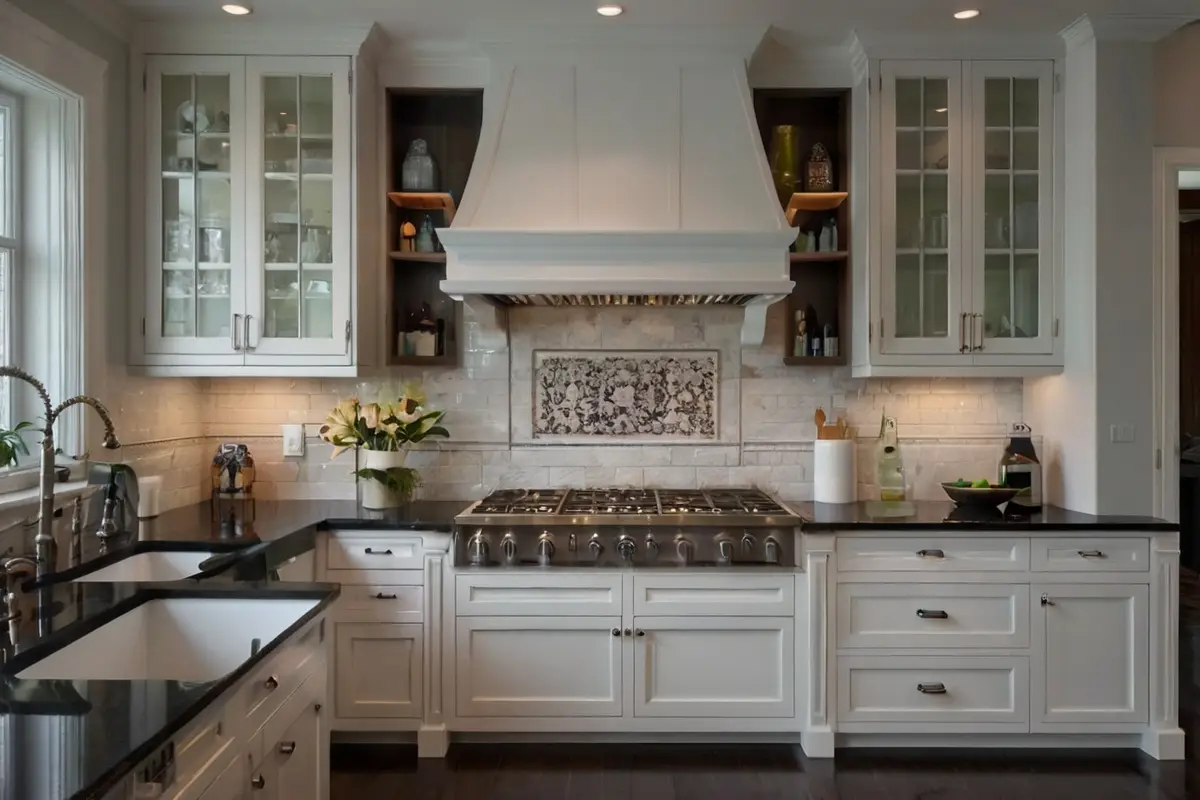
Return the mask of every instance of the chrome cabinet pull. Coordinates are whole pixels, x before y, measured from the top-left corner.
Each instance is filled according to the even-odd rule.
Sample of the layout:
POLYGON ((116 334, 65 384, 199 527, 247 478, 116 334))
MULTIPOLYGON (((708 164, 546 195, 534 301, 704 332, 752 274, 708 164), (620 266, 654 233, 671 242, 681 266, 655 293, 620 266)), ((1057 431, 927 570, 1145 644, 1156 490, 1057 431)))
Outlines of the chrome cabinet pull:
POLYGON ((645 631, 641 629, 636 629, 635 632, 635 636, 640 637, 644 637, 645 635, 645 631))
POLYGON ((380 592, 375 595, 375 599, 386 600, 393 600, 398 599, 397 593, 387 594, 380 592))
POLYGON ((364 549, 365 554, 372 555, 393 555, 393 551, 389 549, 382 551, 375 550, 370 547, 364 549))
POLYGON ((1055 605, 1054 601, 1051 600, 1046 593, 1042 593, 1040 599, 1040 603, 1043 607, 1055 605))
POLYGON ((264 681, 264 685, 266 689, 273 691, 279 687, 279 681, 276 675, 271 675, 264 681))
POLYGON ((296 741, 284 741, 279 743, 279 753, 286 755, 292 754, 296 748, 296 741))
POLYGON ((971 315, 973 319, 977 318, 979 322, 979 344, 974 346, 974 322, 972 322, 972 335, 973 351, 982 351, 984 348, 984 328, 983 315, 980 313, 975 313, 971 315))
POLYGON ((265 778, 260 774, 251 779, 251 785, 253 789, 258 790, 265 788, 265 778))
POLYGON ((967 346, 965 340, 966 312, 962 312, 960 315, 960 341, 959 352, 964 354, 967 350, 967 346))
POLYGON ((919 683, 917 686, 917 690, 924 694, 946 694, 947 690, 943 683, 937 682, 939 683, 919 683))
POLYGON ((231 346, 234 351, 240 351, 241 349, 238 339, 238 328, 242 315, 238 313, 234 313, 231 328, 231 346))
POLYGON ((244 319, 244 338, 243 345, 244 349, 249 350, 255 349, 250 342, 251 319, 253 319, 253 315, 247 314, 244 319))
POLYGON ((1097 558, 1101 559, 1108 557, 1103 551, 1097 550, 1081 550, 1076 553, 1083 558, 1097 558))
POLYGON ((612 628, 611 631, 611 635, 615 637, 618 637, 622 635, 620 629, 618 628, 612 628))
POLYGON ((918 557, 925 558, 931 558, 944 559, 945 557, 944 551, 940 549, 922 549, 917 551, 918 557))
POLYGON ((624 636, 629 637, 633 635, 633 630, 630 628, 625 628, 624 631, 624 636))
POLYGON ((926 619, 948 619, 948 615, 946 611, 942 610, 935 610, 917 609, 916 614, 919 618, 926 619))

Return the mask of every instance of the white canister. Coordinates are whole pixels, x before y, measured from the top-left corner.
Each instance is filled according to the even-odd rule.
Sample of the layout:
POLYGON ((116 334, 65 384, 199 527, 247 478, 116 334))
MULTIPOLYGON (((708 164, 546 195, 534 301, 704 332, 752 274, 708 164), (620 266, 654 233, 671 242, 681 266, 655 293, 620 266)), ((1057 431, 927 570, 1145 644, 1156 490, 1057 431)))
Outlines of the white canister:
MULTIPOLYGON (((360 478, 361 502, 365 509, 377 510, 401 506, 410 499, 390 490, 382 482, 371 479, 360 478)), ((404 466, 407 451, 380 451, 363 449, 359 451, 360 461, 360 468, 385 471, 389 469, 404 466)))
POLYGON ((854 439, 819 439, 814 442, 814 501, 822 503, 852 503, 856 501, 857 474, 856 469, 856 444, 854 439))

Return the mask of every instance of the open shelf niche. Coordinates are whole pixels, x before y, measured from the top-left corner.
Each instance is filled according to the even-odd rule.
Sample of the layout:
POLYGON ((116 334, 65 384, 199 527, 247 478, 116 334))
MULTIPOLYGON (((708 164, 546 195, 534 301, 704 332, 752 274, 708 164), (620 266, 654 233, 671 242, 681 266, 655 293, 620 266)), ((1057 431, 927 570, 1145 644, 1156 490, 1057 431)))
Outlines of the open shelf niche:
POLYGON ((818 239, 824 221, 832 217, 837 226, 838 248, 828 252, 791 252, 790 275, 795 284, 792 294, 781 303, 787 316, 782 329, 783 362, 790 365, 834 366, 847 364, 850 351, 851 302, 851 221, 847 190, 850 182, 850 146, 849 91, 841 89, 760 89, 754 91, 754 104, 764 148, 769 159, 773 127, 781 125, 795 125, 798 143, 799 184, 796 192, 782 204, 785 217, 797 230, 797 236, 812 230, 818 239), (820 330, 828 323, 833 325, 838 337, 838 355, 831 357, 794 353, 796 312, 810 309, 815 313, 820 330), (835 192, 803 192, 803 183, 810 152, 816 143, 824 145, 833 163, 835 192))
POLYGON ((400 231, 406 221, 418 229, 427 214, 436 228, 448 226, 452 221, 469 176, 481 130, 482 118, 482 89, 446 90, 389 89, 387 93, 388 150, 387 181, 387 248, 389 256, 385 289, 388 297, 386 323, 388 338, 386 364, 393 366, 454 366, 459 362, 462 305, 441 292, 439 285, 446 275, 446 255, 438 244, 435 252, 403 251, 400 231), (430 192, 402 192, 402 166, 412 140, 424 139, 434 160, 437 186, 430 192), (421 319, 424 305, 429 306, 430 316, 442 330, 440 350, 434 356, 419 356, 405 352, 400 337, 421 319))

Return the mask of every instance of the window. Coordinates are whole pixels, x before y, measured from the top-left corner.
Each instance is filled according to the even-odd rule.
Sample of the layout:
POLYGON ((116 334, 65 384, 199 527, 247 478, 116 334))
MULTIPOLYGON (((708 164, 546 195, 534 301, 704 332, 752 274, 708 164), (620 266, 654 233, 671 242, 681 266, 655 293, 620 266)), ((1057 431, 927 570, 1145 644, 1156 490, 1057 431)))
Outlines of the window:
MULTIPOLYGON (((18 138, 19 126, 17 97, 0 91, 0 365, 12 362, 10 342, 13 304, 13 281, 19 252, 17 202, 20 189, 18 182, 18 138)), ((10 428, 10 391, 0 391, 0 427, 10 428)))

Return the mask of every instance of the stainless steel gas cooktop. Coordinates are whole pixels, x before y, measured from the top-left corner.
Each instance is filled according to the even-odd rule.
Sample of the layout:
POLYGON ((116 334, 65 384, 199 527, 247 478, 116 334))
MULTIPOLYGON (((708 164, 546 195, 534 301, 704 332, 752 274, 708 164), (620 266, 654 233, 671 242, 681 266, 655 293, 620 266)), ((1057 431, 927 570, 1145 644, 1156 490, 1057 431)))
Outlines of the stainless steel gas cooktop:
POLYGON ((761 490, 743 488, 695 490, 640 489, 504 490, 494 492, 456 517, 454 564, 474 566, 593 566, 795 566, 795 537, 801 519, 761 490))

